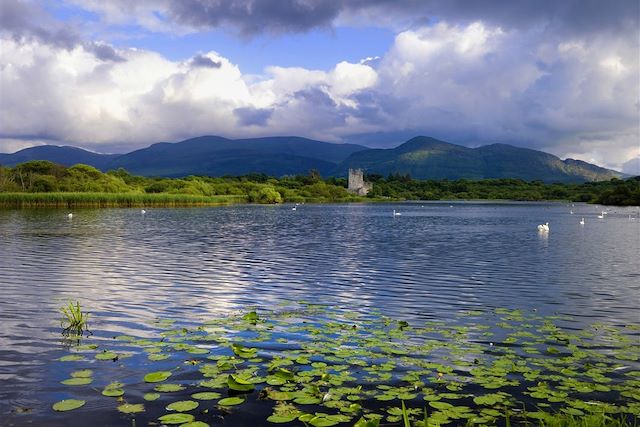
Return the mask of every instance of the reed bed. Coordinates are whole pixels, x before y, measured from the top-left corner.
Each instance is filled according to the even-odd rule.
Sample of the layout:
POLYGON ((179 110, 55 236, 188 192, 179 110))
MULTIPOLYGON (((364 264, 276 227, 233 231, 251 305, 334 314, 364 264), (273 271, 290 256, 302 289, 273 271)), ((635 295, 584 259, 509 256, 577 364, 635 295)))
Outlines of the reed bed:
POLYGON ((0 193, 0 207, 19 208, 65 208, 88 207, 102 208, 109 207, 179 207, 202 206, 211 206, 247 202, 246 196, 240 195, 225 195, 203 196, 180 194, 156 193, 149 194, 141 193, 68 193, 58 192, 56 193, 0 193))

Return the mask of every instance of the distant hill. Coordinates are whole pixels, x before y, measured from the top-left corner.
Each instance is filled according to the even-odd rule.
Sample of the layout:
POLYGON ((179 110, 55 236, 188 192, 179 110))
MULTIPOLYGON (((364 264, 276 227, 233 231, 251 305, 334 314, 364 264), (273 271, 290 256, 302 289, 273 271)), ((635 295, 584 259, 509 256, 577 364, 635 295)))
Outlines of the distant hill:
POLYGON ((544 152, 502 144, 495 144, 473 148, 469 148, 449 143, 428 137, 420 136, 411 139, 397 147, 390 149, 372 149, 355 153, 350 156, 335 169, 336 174, 351 168, 364 168, 368 173, 409 175, 416 179, 453 179, 518 178, 529 181, 540 180, 547 182, 578 182, 606 180, 623 177, 621 173, 584 162, 572 159, 562 160, 555 156, 544 152))
POLYGON ((516 178, 549 182, 577 182, 606 180, 623 177, 621 173, 574 159, 562 160, 555 156, 544 152, 501 144, 470 148, 423 136, 413 138, 397 147, 389 149, 374 149, 352 144, 334 144, 297 137, 271 137, 233 140, 215 136, 203 136, 176 143, 159 143, 125 154, 103 155, 72 147, 42 146, 25 149, 13 154, 0 154, 0 165, 10 166, 30 160, 48 160, 68 166, 78 163, 88 164, 104 171, 121 167, 136 175, 178 177, 193 175, 221 176, 262 173, 273 176, 307 174, 310 169, 316 169, 324 176, 346 176, 349 167, 364 168, 368 173, 409 175, 417 179, 451 179, 516 178))
POLYGON ((250 173, 263 173, 274 176, 280 176, 290 174, 307 174, 310 169, 317 169, 323 176, 331 173, 337 164, 355 152, 367 149, 366 147, 352 144, 333 144, 297 137, 274 137, 232 140, 215 136, 204 136, 176 143, 160 143, 120 156, 109 164, 109 168, 122 167, 134 174, 149 176, 159 176, 176 177, 190 175, 208 175, 212 176, 235 175, 242 175, 250 173))
POLYGON ((48 160, 66 166, 71 166, 78 163, 87 164, 103 170, 116 158, 120 156, 119 154, 100 154, 74 147, 66 146, 43 145, 24 149, 12 154, 4 154, 0 153, 0 165, 7 166, 14 166, 18 164, 33 160, 48 160))

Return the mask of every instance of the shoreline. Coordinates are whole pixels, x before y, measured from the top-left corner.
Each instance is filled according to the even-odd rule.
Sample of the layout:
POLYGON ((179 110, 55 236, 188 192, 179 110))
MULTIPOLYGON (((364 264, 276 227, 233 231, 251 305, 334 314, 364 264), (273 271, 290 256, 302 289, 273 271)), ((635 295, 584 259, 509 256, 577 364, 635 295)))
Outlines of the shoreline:
MULTIPOLYGON (((178 208, 226 206, 237 204, 265 205, 274 204, 289 204, 300 203, 296 201, 285 201, 281 203, 261 203, 251 202, 246 195, 223 195, 205 196, 181 194, 159 193, 88 193, 74 192, 70 193, 59 192, 55 193, 0 193, 0 209, 65 208, 141 208, 145 207, 178 208)), ((413 199, 371 198, 355 196, 349 199, 333 200, 319 200, 315 197, 300 202, 311 204, 332 204, 413 202, 418 203, 492 202, 497 203, 582 203, 594 205, 634 208, 640 208, 640 206, 626 205, 608 205, 600 203, 577 202, 565 199, 523 200, 498 198, 494 199, 433 199, 427 200, 413 199)))

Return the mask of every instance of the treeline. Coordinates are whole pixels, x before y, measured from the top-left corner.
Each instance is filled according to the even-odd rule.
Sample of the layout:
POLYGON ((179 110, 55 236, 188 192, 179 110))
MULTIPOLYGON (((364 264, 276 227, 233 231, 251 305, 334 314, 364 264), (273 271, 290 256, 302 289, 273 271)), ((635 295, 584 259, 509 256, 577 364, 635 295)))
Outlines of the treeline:
POLYGON ((93 167, 80 164, 69 167, 65 167, 48 161, 30 161, 11 168, 0 166, 0 193, 118 193, 146 195, 160 194, 202 196, 236 196, 234 200, 263 204, 289 202, 338 202, 363 200, 347 191, 346 179, 323 180, 317 172, 311 171, 309 175, 285 177, 278 179, 262 174, 255 174, 238 177, 213 177, 191 176, 183 178, 151 178, 132 175, 122 168, 104 173, 93 167))
POLYGON ((322 178, 317 171, 310 171, 308 175, 288 176, 276 178, 261 174, 253 174, 237 177, 214 177, 192 176, 181 178, 155 178, 135 176, 120 168, 104 173, 90 166, 80 164, 66 167, 47 161, 31 161, 12 167, 0 167, 0 193, 39 193, 56 194, 55 199, 62 198, 58 194, 74 193, 111 194, 128 194, 127 200, 200 200, 185 197, 204 197, 256 203, 306 202, 338 202, 372 200, 411 200, 498 199, 532 201, 551 200, 565 200, 613 205, 640 205, 640 177, 582 184, 546 184, 540 181, 527 182, 519 179, 450 180, 413 180, 409 176, 368 174, 365 179, 373 183, 373 189, 366 198, 355 196, 347 191, 347 180, 343 178, 322 178), (170 198, 158 198, 159 195, 174 195, 170 198))
POLYGON ((487 199, 493 200, 500 199, 528 201, 559 200, 615 205, 640 206, 640 176, 623 180, 615 178, 609 181, 591 182, 579 184, 545 183, 541 181, 533 181, 529 182, 519 179, 488 179, 472 181, 463 179, 450 181, 446 180, 414 180, 407 176, 397 175, 392 175, 385 177, 375 174, 366 175, 367 180, 374 183, 370 197, 387 197, 411 200, 487 199))

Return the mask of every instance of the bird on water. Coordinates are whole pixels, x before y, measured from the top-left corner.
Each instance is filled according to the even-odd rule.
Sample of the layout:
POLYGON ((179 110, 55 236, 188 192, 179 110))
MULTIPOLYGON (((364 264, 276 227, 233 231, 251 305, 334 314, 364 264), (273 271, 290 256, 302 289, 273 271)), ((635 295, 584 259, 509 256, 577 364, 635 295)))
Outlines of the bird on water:
POLYGON ((544 224, 538 225, 537 227, 538 231, 543 232, 549 232, 550 228, 549 227, 549 223, 547 222, 544 224))

